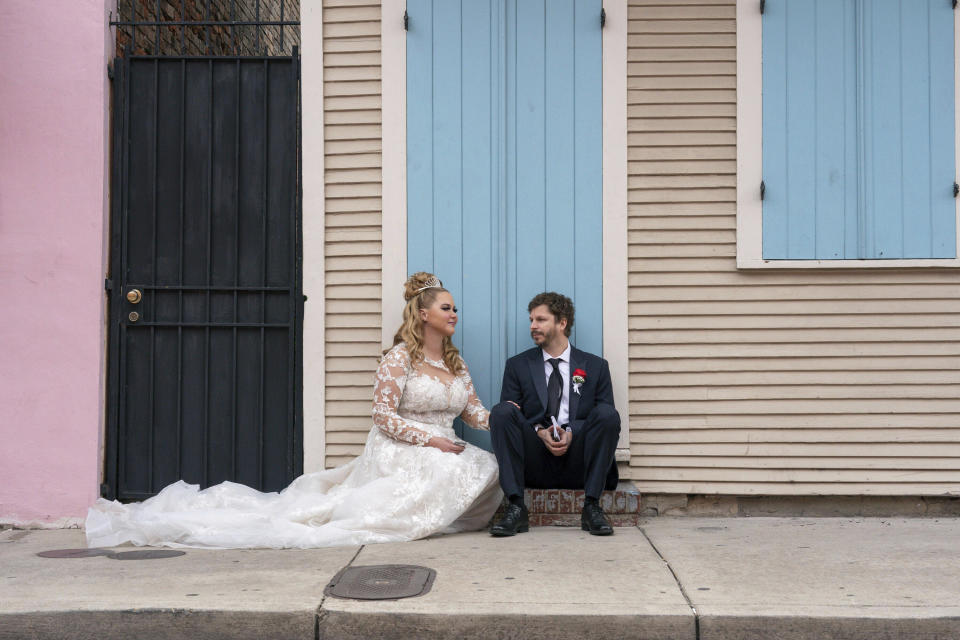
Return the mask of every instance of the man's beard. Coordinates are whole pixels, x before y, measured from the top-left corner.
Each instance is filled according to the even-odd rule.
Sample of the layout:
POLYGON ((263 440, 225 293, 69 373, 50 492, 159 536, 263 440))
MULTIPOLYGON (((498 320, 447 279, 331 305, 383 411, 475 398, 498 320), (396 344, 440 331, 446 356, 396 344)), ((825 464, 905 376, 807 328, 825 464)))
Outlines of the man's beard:
POLYGON ((535 333, 531 332, 531 337, 536 344, 541 344, 548 343, 552 340, 554 333, 552 332, 545 332, 535 333), (541 336, 541 339, 538 343, 537 339, 537 335, 541 336))

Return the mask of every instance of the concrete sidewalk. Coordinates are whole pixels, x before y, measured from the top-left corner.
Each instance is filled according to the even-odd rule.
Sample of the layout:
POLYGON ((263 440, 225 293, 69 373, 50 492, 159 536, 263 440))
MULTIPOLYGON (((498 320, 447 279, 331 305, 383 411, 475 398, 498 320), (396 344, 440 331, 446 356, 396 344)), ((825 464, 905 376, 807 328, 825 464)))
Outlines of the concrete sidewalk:
POLYGON ((512 538, 496 539, 480 532, 405 543, 316 550, 187 551, 186 555, 169 559, 120 561, 103 557, 56 559, 37 557, 39 551, 86 546, 79 530, 0 531, 0 638, 581 638, 585 637, 673 639, 766 638, 960 638, 960 519, 660 518, 643 520, 638 528, 618 528, 613 538, 592 537, 576 528, 542 527, 512 538), (432 590, 422 597, 391 601, 355 601, 323 596, 324 587, 343 566, 417 564, 437 570, 432 590))

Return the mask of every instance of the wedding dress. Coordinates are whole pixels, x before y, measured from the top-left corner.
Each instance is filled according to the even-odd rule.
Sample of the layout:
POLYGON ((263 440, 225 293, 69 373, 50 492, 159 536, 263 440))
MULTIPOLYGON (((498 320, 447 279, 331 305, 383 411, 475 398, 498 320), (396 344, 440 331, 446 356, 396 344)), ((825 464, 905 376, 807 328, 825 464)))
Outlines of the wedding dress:
POLYGON ((204 490, 179 480, 145 502, 126 504, 100 499, 90 508, 85 525, 88 546, 116 546, 125 542, 153 546, 231 548, 304 548, 413 540, 435 534, 479 529, 487 524, 503 497, 497 482, 497 466, 494 455, 470 444, 461 454, 446 453, 424 444, 434 435, 454 439, 453 421, 458 415, 472 427, 487 430, 489 413, 479 401, 467 370, 446 380, 430 371, 446 368, 442 362, 429 360, 413 367, 407 347, 401 342, 385 355, 375 376, 373 423, 361 456, 337 468, 302 475, 280 493, 265 493, 228 481, 204 490))

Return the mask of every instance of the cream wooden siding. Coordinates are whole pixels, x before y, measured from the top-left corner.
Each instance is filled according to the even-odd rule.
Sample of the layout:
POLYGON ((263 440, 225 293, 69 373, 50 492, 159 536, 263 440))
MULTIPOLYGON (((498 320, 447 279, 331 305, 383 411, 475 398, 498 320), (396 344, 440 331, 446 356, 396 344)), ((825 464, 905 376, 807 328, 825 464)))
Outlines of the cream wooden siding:
POLYGON ((643 492, 750 494, 960 494, 960 272, 947 270, 738 272, 735 265, 735 78, 735 3, 706 0, 631 0, 628 51, 630 400, 631 456, 629 475, 643 492))
POLYGON ((326 386, 326 467, 341 465, 360 453, 371 425, 371 404, 374 373, 379 362, 381 335, 381 133, 380 4, 369 0, 323 0, 325 152, 326 386))

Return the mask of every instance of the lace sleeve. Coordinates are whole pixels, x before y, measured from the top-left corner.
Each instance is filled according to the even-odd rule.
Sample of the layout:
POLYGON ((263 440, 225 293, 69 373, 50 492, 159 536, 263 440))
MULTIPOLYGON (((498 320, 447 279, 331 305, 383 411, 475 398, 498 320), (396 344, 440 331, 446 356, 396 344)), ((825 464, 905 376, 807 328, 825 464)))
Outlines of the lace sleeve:
POLYGON ((386 435, 397 440, 421 446, 426 445, 431 436, 425 432, 411 425, 397 414, 397 410, 405 385, 407 377, 412 370, 408 352, 402 345, 398 345, 385 354, 379 366, 376 374, 372 413, 374 424, 386 435))
POLYGON ((485 409, 476 392, 470 375, 465 363, 463 371, 460 375, 468 392, 468 401, 466 406, 460 415, 461 419, 474 429, 485 430, 489 431, 489 411, 485 409))

